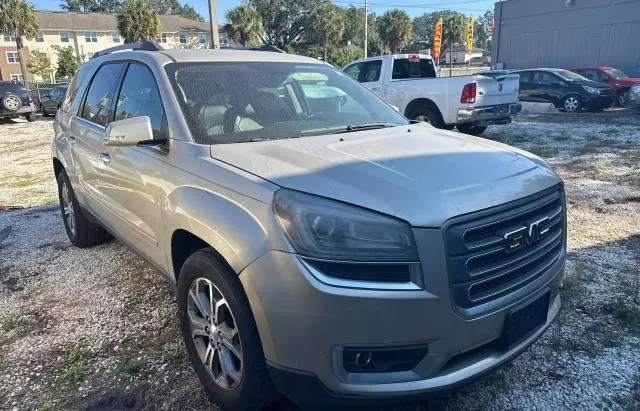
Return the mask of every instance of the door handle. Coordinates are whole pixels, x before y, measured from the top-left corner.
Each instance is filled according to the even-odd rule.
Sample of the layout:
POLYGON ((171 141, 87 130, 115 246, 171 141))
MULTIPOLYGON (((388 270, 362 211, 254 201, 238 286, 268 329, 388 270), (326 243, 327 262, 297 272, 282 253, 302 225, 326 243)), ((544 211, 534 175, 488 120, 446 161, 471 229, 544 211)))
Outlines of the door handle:
POLYGON ((76 140, 75 136, 70 136, 69 135, 68 140, 71 145, 74 145, 76 141, 76 140))
POLYGON ((371 91, 380 91, 380 88, 378 87, 373 87, 372 86, 371 91))
POLYGON ((101 153, 100 156, 101 161, 105 163, 109 163, 111 162, 111 158, 109 154, 107 153, 101 153))

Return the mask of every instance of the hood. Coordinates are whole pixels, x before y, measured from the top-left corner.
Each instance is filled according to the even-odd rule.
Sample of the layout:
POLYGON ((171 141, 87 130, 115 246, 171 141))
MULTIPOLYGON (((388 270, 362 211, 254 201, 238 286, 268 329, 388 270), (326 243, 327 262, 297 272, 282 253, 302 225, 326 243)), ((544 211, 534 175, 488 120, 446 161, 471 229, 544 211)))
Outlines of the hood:
POLYGON ((283 187, 318 195, 365 207, 406 220, 413 226, 438 227, 449 218, 512 201, 537 192, 558 183, 559 179, 539 158, 498 143, 457 133, 439 130, 427 125, 413 125, 343 134, 249 143, 211 145, 211 157, 249 172, 283 187))

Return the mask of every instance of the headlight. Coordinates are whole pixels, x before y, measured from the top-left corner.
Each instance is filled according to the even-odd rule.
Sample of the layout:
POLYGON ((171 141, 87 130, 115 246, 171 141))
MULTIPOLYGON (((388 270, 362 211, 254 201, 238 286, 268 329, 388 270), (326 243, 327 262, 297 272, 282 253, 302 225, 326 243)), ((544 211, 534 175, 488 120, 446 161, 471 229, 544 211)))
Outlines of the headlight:
POLYGON ((409 225, 403 221, 354 206, 320 197, 286 189, 279 189, 274 196, 274 211, 282 228, 298 254, 314 258, 341 261, 382 262, 418 262, 418 255, 413 234, 409 225))
POLYGON ((600 90, 589 86, 581 86, 585 89, 584 90, 591 94, 595 94, 598 95, 600 94, 600 90))

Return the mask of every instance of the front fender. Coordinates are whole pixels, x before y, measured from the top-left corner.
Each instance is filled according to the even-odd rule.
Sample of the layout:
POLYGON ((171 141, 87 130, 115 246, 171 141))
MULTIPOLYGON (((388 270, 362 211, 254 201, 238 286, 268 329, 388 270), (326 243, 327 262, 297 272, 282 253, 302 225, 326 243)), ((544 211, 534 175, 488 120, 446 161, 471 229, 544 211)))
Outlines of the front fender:
POLYGON ((198 237, 216 250, 236 273, 240 273, 244 268, 270 250, 283 248, 280 235, 271 235, 275 227, 275 220, 269 204, 231 192, 223 194, 192 187, 182 187, 173 191, 166 199, 164 205, 165 227, 165 253, 171 274, 176 278, 171 260, 171 239, 174 231, 182 229, 198 237))

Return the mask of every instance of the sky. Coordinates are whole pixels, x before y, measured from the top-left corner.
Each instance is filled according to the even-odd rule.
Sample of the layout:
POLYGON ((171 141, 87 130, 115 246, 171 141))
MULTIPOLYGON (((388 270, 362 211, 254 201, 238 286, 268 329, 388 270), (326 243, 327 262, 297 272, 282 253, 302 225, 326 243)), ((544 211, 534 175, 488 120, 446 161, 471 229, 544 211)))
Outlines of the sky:
MULTIPOLYGON (((493 9, 494 0, 426 0, 423 2, 416 0, 369 0, 369 9, 379 14, 391 8, 398 8, 403 9, 412 17, 418 16, 426 12, 430 12, 445 9, 451 9, 456 10, 464 14, 477 16, 489 9, 493 9)), ((241 0, 217 0, 217 21, 222 24, 225 20, 224 16, 227 10, 241 3, 241 0)), ((38 10, 59 10, 59 0, 29 0, 38 10)), ((189 3, 202 15, 208 20, 208 0, 178 0, 182 3, 189 3)), ((362 6, 365 1, 337 0, 331 0, 334 4, 345 7, 351 5, 362 6)))

